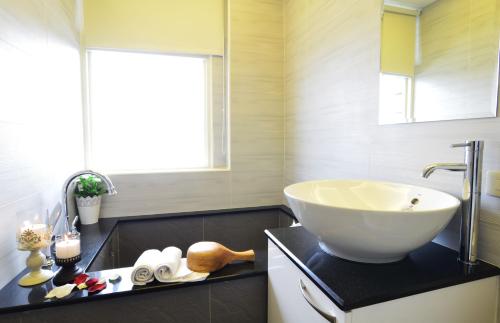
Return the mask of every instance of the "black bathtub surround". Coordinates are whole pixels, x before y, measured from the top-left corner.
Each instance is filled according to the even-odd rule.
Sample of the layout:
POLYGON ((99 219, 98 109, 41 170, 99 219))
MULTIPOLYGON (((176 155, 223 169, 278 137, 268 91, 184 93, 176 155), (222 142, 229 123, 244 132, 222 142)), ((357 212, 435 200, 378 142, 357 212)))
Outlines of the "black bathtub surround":
POLYGON ((267 274, 263 274, 239 279, 225 280, 200 285, 186 284, 179 288, 174 289, 168 288, 164 289, 160 288, 150 291, 122 297, 116 296, 98 299, 93 296, 87 298, 97 301, 76 302, 62 306, 45 307, 21 312, 0 314, 0 322, 5 323, 33 322, 40 323, 87 323, 91 322, 122 323, 155 323, 159 322, 166 323, 190 322, 203 323, 254 323, 267 322, 267 274))
POLYGON ((500 269, 482 261, 477 265, 472 267, 465 265, 458 261, 458 252, 432 242, 412 252, 402 261, 386 264, 369 264, 353 262, 328 255, 319 247, 317 238, 302 227, 291 227, 266 230, 269 239, 281 250, 343 311, 347 311, 358 308, 417 294, 481 279, 500 275, 500 269))
POLYGON ((215 241, 233 250, 244 250, 253 249, 259 252, 267 252, 267 242, 264 229, 288 226, 292 223, 291 216, 280 208, 262 209, 221 213, 203 214, 195 214, 191 216, 156 217, 135 219, 130 220, 126 218, 118 222, 108 240, 90 266, 88 270, 92 271, 133 266, 135 262, 144 250, 151 249, 162 249, 168 246, 175 246, 181 249, 185 257, 188 247, 197 241, 215 241))
MULTIPOLYGON (((199 295, 191 299, 186 296, 186 303, 191 305, 188 311, 185 306, 166 306, 156 314, 182 318, 186 321, 205 322, 204 307, 211 308, 210 314, 205 316, 215 322, 214 317, 227 318, 226 314, 243 321, 254 322, 264 321, 267 310, 267 239, 264 233, 265 229, 291 225, 292 219, 287 209, 278 206, 230 210, 136 217, 101 219, 98 224, 81 227, 82 259, 79 264, 92 278, 110 277, 115 273, 121 274, 122 280, 114 284, 108 282, 106 289, 92 296, 85 290, 72 293, 68 298, 60 300, 47 300, 43 297, 54 287, 51 281, 31 288, 21 288, 16 283, 22 272, 0 291, 0 322, 22 322, 37 318, 45 318, 41 322, 62 322, 66 312, 71 311, 90 313, 95 310, 110 314, 114 304, 129 304, 130 311, 144 311, 137 321, 148 322, 144 319, 151 315, 147 309, 164 304, 164 298, 173 298, 169 295, 180 295, 172 304, 181 304, 182 295, 194 294, 199 295), (184 254, 191 244, 202 240, 211 240, 219 242, 233 249, 254 249, 256 253, 256 263, 243 262, 230 265, 210 275, 207 280, 199 282, 162 284, 156 282, 143 286, 133 286, 130 276, 133 264, 142 251, 151 248, 163 248, 170 245, 175 245, 182 249, 184 254), (240 294, 254 302, 259 307, 250 307, 250 311, 244 308, 244 299, 237 299, 240 294), (228 304, 235 303, 236 308, 229 311, 228 304), (189 314, 184 312, 194 313, 195 317, 188 319, 189 314), (88 302, 106 299, 106 302, 88 302), (115 302, 110 299, 117 297, 119 301, 115 302), (169 293, 172 288, 177 290, 169 293), (226 299, 227 304, 220 300, 226 299)), ((130 317, 137 317, 138 314, 129 313, 121 322, 131 322, 130 317)), ((82 322, 87 322, 92 319, 88 316, 82 316, 82 322)), ((72 322, 81 322, 76 318, 72 315, 72 322)), ((164 320, 168 322, 176 320, 164 320)))
POLYGON ((447 248, 431 243, 413 252, 405 259, 398 263, 378 265, 354 263, 327 255, 319 248, 316 238, 301 227, 287 228, 293 221, 287 207, 270 207, 156 216, 101 219, 99 224, 81 227, 82 260, 80 264, 93 278, 110 277, 117 272, 123 278, 116 284, 108 283, 106 289, 95 295, 89 295, 86 290, 75 292, 68 298, 61 300, 45 300, 44 296, 53 287, 51 282, 30 288, 22 288, 17 285, 18 276, 0 291, 0 322, 63 322, 82 323, 91 321, 98 322, 225 322, 267 322, 267 245, 268 237, 336 304, 344 311, 356 308, 449 286, 498 275, 500 270, 483 262, 469 271, 456 261, 457 253, 447 248), (162 248, 172 244, 182 248, 184 253, 191 244, 203 240, 214 240, 236 250, 255 249, 257 262, 232 264, 210 275, 207 280, 199 282, 163 284, 156 282, 143 286, 133 286, 130 279, 131 267, 142 251, 149 248, 162 248))

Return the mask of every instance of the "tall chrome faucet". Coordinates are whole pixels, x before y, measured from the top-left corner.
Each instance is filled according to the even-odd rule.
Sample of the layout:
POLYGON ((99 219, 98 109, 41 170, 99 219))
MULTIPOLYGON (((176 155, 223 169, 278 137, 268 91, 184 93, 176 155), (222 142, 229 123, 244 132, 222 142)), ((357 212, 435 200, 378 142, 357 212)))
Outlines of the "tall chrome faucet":
POLYGON ((66 217, 66 229, 71 230, 69 222, 68 201, 68 191, 71 183, 77 178, 83 175, 91 175, 95 176, 99 178, 103 181, 107 188, 107 193, 110 195, 115 195, 117 192, 112 182, 108 176, 99 173, 91 170, 82 170, 84 171, 79 171, 69 176, 63 185, 62 198, 62 215, 66 217))
POLYGON ((484 141, 467 141, 464 143, 451 145, 451 147, 465 147, 465 159, 464 163, 435 163, 427 165, 424 169, 422 175, 424 178, 428 178, 435 170, 440 169, 452 171, 464 171, 463 196, 460 241, 459 260, 467 264, 477 264, 477 245, 479 225, 481 190, 482 165, 484 141))

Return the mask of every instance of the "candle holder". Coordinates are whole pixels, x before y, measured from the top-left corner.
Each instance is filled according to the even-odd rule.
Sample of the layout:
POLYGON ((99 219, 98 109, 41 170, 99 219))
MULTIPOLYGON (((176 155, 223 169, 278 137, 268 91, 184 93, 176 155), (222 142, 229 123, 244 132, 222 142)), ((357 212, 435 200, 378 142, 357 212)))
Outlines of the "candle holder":
POLYGON ((60 266, 61 268, 53 278, 53 284, 57 286, 65 285, 65 284, 73 282, 75 277, 83 273, 83 269, 82 269, 76 265, 81 259, 81 255, 79 255, 74 257, 65 259, 61 259, 56 257, 55 260, 56 265, 60 266))
POLYGON ((33 224, 28 221, 24 221, 17 232, 16 237, 18 250, 23 251, 31 251, 26 261, 26 264, 30 272, 19 279, 18 284, 24 287, 40 284, 52 278, 54 274, 51 270, 40 269, 45 263, 45 256, 40 250, 50 245, 51 230, 50 227, 42 223, 37 223, 33 224))
POLYGON ((55 249, 55 264, 61 267, 54 277, 53 280, 54 285, 59 286, 73 282, 75 277, 84 272, 82 269, 76 265, 81 259, 80 240, 80 233, 76 232, 67 233, 63 235, 56 236, 55 249))

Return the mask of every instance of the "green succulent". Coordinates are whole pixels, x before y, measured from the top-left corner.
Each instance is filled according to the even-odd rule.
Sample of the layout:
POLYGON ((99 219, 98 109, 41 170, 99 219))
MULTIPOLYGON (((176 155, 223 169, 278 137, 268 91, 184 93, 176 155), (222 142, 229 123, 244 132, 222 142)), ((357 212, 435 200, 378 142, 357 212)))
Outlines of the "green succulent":
POLYGON ((106 193, 106 189, 104 185, 100 179, 94 176, 90 175, 85 177, 81 176, 76 184, 75 189, 75 195, 82 198, 89 197, 93 197, 101 195, 106 193))

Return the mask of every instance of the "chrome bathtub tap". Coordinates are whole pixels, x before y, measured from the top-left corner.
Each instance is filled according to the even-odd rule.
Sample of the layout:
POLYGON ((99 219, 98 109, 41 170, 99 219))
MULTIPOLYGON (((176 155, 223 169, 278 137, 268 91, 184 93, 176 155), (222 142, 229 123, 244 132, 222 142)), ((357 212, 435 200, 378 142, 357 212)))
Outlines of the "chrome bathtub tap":
POLYGON ((477 245, 479 225, 481 189, 482 169, 482 164, 484 141, 467 141, 464 143, 451 145, 452 148, 461 147, 465 147, 465 159, 464 163, 435 163, 427 165, 424 169, 422 175, 424 178, 428 178, 434 171, 440 169, 452 171, 464 171, 464 179, 462 199, 462 213, 461 222, 460 241, 459 260, 464 263, 469 264, 477 264, 477 245))
POLYGON ((92 175, 101 179, 105 183, 107 190, 108 195, 115 195, 117 192, 112 182, 108 176, 99 173, 91 170, 82 170, 84 171, 79 171, 69 176, 63 185, 62 198, 62 214, 66 219, 66 229, 69 231, 75 229, 75 225, 77 221, 77 217, 76 216, 70 227, 68 208, 68 190, 72 182, 77 178, 83 175, 92 175))

